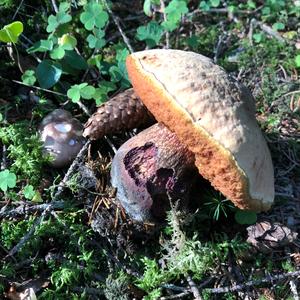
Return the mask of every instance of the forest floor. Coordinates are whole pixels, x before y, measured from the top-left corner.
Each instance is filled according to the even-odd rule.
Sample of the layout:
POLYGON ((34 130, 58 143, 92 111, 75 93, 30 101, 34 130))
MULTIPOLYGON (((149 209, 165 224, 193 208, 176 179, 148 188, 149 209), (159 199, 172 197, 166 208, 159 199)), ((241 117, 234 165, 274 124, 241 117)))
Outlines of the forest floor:
POLYGON ((0 299, 158 299, 300 299, 300 80, 300 1, 219 1, 213 0, 89 1, 30 1, 0 0, 0 277, 0 299), (194 196, 188 211, 182 212, 176 206, 167 213, 166 221, 157 224, 136 222, 129 217, 120 204, 110 183, 110 167, 115 149, 141 129, 110 135, 97 141, 87 142, 70 166, 58 170, 47 165, 48 158, 43 155, 38 130, 41 119, 56 108, 65 108, 84 124, 101 103, 130 87, 124 61, 129 52, 152 48, 171 48, 197 52, 208 57, 249 88, 256 101, 256 116, 271 151, 275 174, 275 203, 267 213, 244 215, 218 193, 208 186, 202 197, 194 196))

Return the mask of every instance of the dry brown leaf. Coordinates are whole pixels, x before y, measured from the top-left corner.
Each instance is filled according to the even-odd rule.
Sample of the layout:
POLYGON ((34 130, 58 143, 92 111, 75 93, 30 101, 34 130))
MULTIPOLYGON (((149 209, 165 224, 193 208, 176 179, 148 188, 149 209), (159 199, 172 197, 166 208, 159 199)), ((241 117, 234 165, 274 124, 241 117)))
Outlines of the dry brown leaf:
POLYGON ((292 231, 287 227, 279 223, 271 223, 267 221, 262 221, 248 227, 247 229, 248 233, 248 237, 247 242, 254 246, 258 250, 262 252, 270 252, 274 249, 284 246, 291 243, 296 239, 298 234, 292 231))

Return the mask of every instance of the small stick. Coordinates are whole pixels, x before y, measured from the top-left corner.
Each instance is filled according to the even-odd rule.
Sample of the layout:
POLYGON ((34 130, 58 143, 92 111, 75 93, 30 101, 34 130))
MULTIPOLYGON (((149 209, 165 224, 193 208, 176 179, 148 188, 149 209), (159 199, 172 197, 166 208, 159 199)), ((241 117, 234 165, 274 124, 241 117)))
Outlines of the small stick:
POLYGON ((58 199, 61 195, 65 188, 67 183, 70 179, 76 169, 80 163, 88 148, 91 142, 89 139, 84 145, 72 163, 64 177, 63 180, 59 183, 57 191, 54 195, 52 201, 54 201, 58 199))
POLYGON ((0 218, 15 218, 19 216, 25 215, 38 211, 42 211, 52 209, 50 210, 63 209, 64 207, 64 201, 51 201, 53 202, 42 204, 41 204, 30 206, 26 204, 25 205, 21 205, 16 208, 9 210, 0 211, 0 218))
POLYGON ((21 1, 14 14, 12 18, 12 20, 15 20, 15 18, 23 4, 24 0, 21 0, 21 1))
POLYGON ((190 289, 193 294, 195 300, 202 300, 202 298, 200 294, 200 292, 195 283, 192 279, 190 275, 188 275, 187 278, 186 277, 188 283, 190 287, 190 289))
POLYGON ((118 19, 114 14, 110 8, 106 0, 102 0, 107 10, 110 14, 121 35, 125 44, 126 44, 131 53, 135 52, 134 51, 129 41, 129 40, 124 32, 121 27, 118 19))
MULTIPOLYGON (((161 8, 163 15, 164 21, 167 21, 167 17, 165 11, 165 5, 164 0, 160 0, 161 8)), ((166 38, 166 47, 164 48, 169 49, 170 45, 170 41, 169 40, 170 36, 168 31, 166 29, 166 34, 165 32, 166 38)))
POLYGON ((263 283, 271 283, 275 281, 279 281, 285 279, 291 278, 295 278, 300 276, 300 270, 297 271, 285 273, 271 276, 271 275, 258 280, 251 280, 243 284, 236 285, 234 286, 230 286, 218 288, 210 288, 204 289, 204 291, 209 292, 213 294, 220 294, 224 293, 241 291, 249 287, 257 286, 263 283))
POLYGON ((55 12, 57 15, 58 11, 59 11, 56 3, 55 0, 51 0, 52 5, 55 12))

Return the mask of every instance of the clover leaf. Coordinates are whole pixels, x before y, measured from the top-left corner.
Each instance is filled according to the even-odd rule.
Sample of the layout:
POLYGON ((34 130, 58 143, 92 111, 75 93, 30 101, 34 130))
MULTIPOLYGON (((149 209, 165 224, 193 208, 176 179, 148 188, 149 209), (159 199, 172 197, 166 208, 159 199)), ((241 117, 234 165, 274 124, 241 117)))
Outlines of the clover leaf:
POLYGON ((50 53, 50 57, 55 60, 56 59, 61 59, 63 58, 65 54, 65 50, 64 50, 63 46, 56 46, 50 53))
POLYGON ((177 28, 182 16, 183 15, 188 12, 187 3, 183 0, 172 0, 165 9, 166 17, 167 15, 167 20, 162 23, 162 25, 166 30, 171 31, 172 31, 177 28))
POLYGON ((152 47, 156 46, 159 42, 162 36, 164 30, 163 29, 157 22, 153 21, 151 21, 145 26, 141 26, 137 29, 137 33, 136 38, 141 41, 145 41, 148 47, 152 47))
POLYGON ((73 103, 77 103, 80 99, 81 97, 85 99, 92 99, 94 94, 95 94, 95 89, 94 87, 89 85, 86 83, 80 83, 82 84, 77 85, 79 84, 72 85, 70 89, 67 91, 67 95, 71 100, 73 103))
POLYGON ((34 187, 31 185, 26 185, 23 190, 23 193, 25 198, 30 200, 34 197, 36 192, 34 191, 34 187))
POLYGON ((17 178, 15 174, 10 172, 8 169, 6 169, 0 172, 0 189, 4 192, 6 192, 8 188, 13 188, 16 186, 16 182, 17 178))
POLYGON ((58 26, 69 22, 73 19, 72 18, 70 14, 68 14, 68 9, 70 8, 70 4, 66 2, 65 2, 60 3, 60 4, 58 13, 54 16, 55 15, 50 15, 48 18, 48 25, 46 29, 46 31, 50 33, 56 30, 58 26))
POLYGON ((104 31, 100 29, 97 29, 96 28, 94 36, 93 34, 90 34, 87 38, 88 44, 89 42, 89 47, 93 49, 93 48, 97 49, 101 49, 106 43, 105 39, 103 39, 105 32, 104 31))
POLYGON ((0 30, 0 41, 7 43, 17 43, 18 39, 18 38, 23 31, 23 25, 21 22, 17 21, 12 23, 11 23, 3 27, 4 28, 0 30))
POLYGON ((36 81, 35 73, 34 70, 26 70, 24 74, 23 74, 21 78, 22 78, 22 82, 30 86, 34 85, 34 84, 36 81))
POLYGON ((58 39, 58 44, 63 47, 64 50, 72 50, 76 47, 77 43, 77 42, 76 38, 69 34, 65 34, 58 39))
POLYGON ((100 29, 104 27, 106 24, 109 18, 107 12, 103 10, 103 8, 101 4, 97 3, 94 1, 89 1, 84 7, 84 11, 80 16, 80 20, 84 25, 84 27, 88 30, 93 30, 95 26, 96 27, 100 29))
POLYGON ((300 67, 300 54, 295 57, 295 61, 296 67, 300 67))
POLYGON ((29 48, 27 50, 28 53, 41 52, 45 52, 49 51, 53 49, 53 41, 49 40, 41 40, 35 43, 29 48))

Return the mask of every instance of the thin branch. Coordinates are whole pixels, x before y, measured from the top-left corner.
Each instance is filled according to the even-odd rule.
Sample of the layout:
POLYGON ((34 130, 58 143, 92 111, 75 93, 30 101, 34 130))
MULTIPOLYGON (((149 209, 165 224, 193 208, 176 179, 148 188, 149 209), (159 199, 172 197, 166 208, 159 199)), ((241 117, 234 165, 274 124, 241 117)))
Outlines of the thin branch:
POLYGON ((73 161, 67 172, 62 180, 59 184, 56 192, 53 197, 53 200, 51 201, 55 201, 60 198, 66 186, 68 181, 70 180, 78 166, 81 162, 83 158, 86 153, 91 142, 89 139, 84 145, 73 161))
POLYGON ((38 211, 40 212, 49 209, 54 210, 59 209, 63 209, 65 205, 64 201, 53 201, 49 203, 40 204, 31 206, 27 204, 23 204, 19 206, 16 208, 8 210, 0 211, 0 218, 16 218, 23 215, 27 215, 38 211))
POLYGON ((66 97, 68 96, 62 93, 57 92, 50 90, 42 88, 36 86, 32 86, 27 84, 20 81, 14 80, 11 81, 17 83, 18 83, 18 84, 30 87, 31 88, 44 91, 50 93, 60 96, 66 97))
MULTIPOLYGON (((163 15, 164 20, 165 22, 167 21, 167 17, 165 11, 165 5, 164 0, 160 0, 161 8, 163 15)), ((166 34, 165 32, 166 38, 166 49, 169 49, 170 47, 170 39, 169 41, 170 37, 169 33, 166 29, 166 34)))
POLYGON ((107 10, 112 17, 112 18, 120 33, 122 37, 124 42, 127 46, 127 47, 132 54, 134 51, 129 41, 129 40, 126 35, 122 29, 120 25, 120 23, 118 19, 114 14, 110 8, 106 0, 102 0, 107 10))
POLYGON ((200 294, 200 292, 194 281, 192 279, 190 275, 187 276, 187 281, 191 291, 193 295, 195 300, 202 300, 202 298, 200 294))
POLYGON ((12 18, 12 20, 15 20, 15 18, 23 4, 24 0, 21 0, 21 1, 14 14, 12 18))
POLYGON ((295 278, 300 276, 300 270, 297 271, 280 274, 268 276, 261 279, 255 280, 251 280, 243 284, 239 284, 234 286, 230 286, 218 288, 209 288, 203 290, 214 294, 220 294, 224 293, 241 291, 247 288, 261 285, 262 284, 272 283, 276 281, 279 281, 285 279, 291 278, 295 278))
POLYGON ((57 15, 58 11, 59 11, 56 3, 55 0, 51 0, 51 1, 53 8, 53 9, 57 15))

